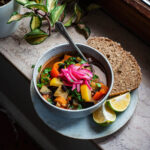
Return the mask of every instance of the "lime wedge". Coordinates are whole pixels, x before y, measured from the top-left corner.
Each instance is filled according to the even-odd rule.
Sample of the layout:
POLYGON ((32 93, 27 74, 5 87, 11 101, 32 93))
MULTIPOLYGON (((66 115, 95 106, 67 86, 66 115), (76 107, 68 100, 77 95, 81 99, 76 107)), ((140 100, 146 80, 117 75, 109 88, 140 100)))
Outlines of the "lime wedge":
POLYGON ((105 103, 93 113, 93 120, 98 124, 102 126, 105 126, 115 121, 116 119, 116 115, 114 111, 105 103))
POLYGON ((108 100, 107 99, 107 103, 114 111, 118 112, 122 112, 127 109, 127 108, 130 103, 130 93, 129 92, 122 95, 112 98, 108 100))

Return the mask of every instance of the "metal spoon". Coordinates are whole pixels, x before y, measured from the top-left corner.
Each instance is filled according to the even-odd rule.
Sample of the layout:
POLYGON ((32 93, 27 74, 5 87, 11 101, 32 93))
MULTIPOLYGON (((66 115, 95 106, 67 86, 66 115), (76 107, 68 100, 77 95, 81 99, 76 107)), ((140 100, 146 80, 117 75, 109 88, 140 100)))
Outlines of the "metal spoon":
POLYGON ((87 59, 81 51, 75 44, 72 40, 68 33, 67 33, 66 29, 62 23, 60 22, 56 22, 55 25, 56 30, 60 32, 70 44, 79 54, 82 58, 84 60, 87 62, 89 61, 87 59))

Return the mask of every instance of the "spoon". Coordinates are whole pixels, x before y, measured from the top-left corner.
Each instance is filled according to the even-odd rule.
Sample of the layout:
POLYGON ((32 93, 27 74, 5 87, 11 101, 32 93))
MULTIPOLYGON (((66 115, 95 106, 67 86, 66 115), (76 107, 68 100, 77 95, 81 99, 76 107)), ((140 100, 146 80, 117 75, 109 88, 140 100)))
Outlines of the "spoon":
POLYGON ((57 28, 57 32, 58 30, 60 34, 61 33, 73 48, 77 51, 84 61, 88 62, 88 60, 87 59, 81 51, 73 41, 67 32, 65 27, 64 26, 61 22, 56 22, 55 25, 56 30, 57 28))
POLYGON ((64 25, 60 22, 59 21, 55 23, 55 27, 58 32, 59 30, 59 33, 65 37, 65 38, 69 43, 79 54, 84 61, 88 62, 91 68, 91 70, 94 74, 94 71, 95 73, 93 65, 89 62, 89 61, 84 55, 81 51, 73 41, 67 32, 66 27, 65 29, 64 25))

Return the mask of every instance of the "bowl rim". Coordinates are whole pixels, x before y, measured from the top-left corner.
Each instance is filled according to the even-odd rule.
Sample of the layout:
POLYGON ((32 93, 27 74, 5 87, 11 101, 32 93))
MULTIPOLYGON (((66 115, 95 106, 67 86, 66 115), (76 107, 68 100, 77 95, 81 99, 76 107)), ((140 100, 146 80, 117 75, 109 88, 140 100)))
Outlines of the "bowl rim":
POLYGON ((37 87, 37 82, 36 84, 37 75, 35 78, 36 70, 37 68, 38 70, 37 66, 42 58, 46 56, 45 55, 51 51, 51 50, 56 49, 59 47, 65 46, 69 46, 69 43, 62 43, 64 44, 60 44, 49 49, 45 52, 43 53, 41 57, 40 56, 36 63, 33 71, 33 79, 34 87, 36 91, 42 100, 43 101, 50 106, 52 106, 52 107, 57 109, 61 111, 68 112, 82 112, 86 111, 91 110, 96 107, 101 103, 105 103, 104 102, 110 93, 112 89, 114 82, 114 75, 111 64, 110 63, 106 57, 100 52, 94 48, 89 46, 85 44, 79 43, 75 43, 75 44, 90 48, 92 50, 98 53, 104 58, 109 67, 111 74, 111 82, 110 87, 107 93, 101 100, 102 101, 100 101, 94 105, 87 108, 82 109, 78 110, 73 110, 60 108, 50 103, 43 98, 37 87))

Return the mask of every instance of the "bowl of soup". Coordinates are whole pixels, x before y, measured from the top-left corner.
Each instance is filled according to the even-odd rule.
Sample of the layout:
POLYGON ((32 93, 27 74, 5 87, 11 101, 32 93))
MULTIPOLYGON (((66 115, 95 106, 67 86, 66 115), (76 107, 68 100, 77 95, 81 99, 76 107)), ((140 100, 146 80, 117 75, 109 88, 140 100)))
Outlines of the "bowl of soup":
POLYGON ((101 106, 105 101, 109 95, 112 89, 114 78, 112 69, 110 64, 105 56, 95 49, 83 44, 76 44, 84 54, 88 60, 88 62, 84 61, 80 55, 68 44, 63 44, 55 47, 49 50, 41 57, 40 57, 35 66, 33 73, 33 80, 35 89, 41 100, 45 105, 45 106, 49 108, 53 114, 61 117, 70 118, 77 118, 84 117, 89 115, 101 106))

